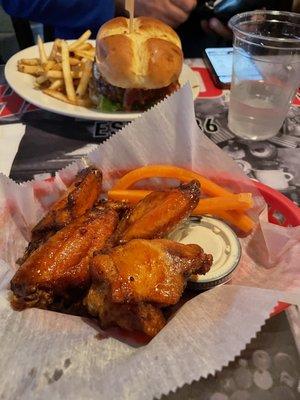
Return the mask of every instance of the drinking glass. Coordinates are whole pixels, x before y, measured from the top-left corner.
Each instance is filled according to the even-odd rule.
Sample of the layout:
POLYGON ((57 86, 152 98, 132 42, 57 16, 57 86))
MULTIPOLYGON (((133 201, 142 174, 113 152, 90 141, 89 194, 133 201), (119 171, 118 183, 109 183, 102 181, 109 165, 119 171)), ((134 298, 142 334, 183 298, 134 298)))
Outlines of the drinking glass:
POLYGON ((288 112, 291 101, 296 92, 300 82, 300 15, 295 13, 274 11, 255 11, 238 14, 229 20, 229 25, 234 32, 233 68, 228 119, 228 126, 233 133, 242 138, 250 140, 264 140, 276 135, 280 129, 288 112))

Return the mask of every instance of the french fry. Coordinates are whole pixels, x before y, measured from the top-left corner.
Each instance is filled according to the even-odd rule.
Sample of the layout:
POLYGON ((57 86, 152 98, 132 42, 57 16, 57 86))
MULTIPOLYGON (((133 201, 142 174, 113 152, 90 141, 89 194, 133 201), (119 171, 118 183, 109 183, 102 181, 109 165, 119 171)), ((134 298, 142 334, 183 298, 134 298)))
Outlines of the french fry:
POLYGON ((79 71, 71 71, 71 77, 74 79, 80 79, 82 76, 82 72, 81 70, 79 71))
POLYGON ((83 99, 77 99, 76 101, 72 101, 64 94, 56 90, 53 90, 49 88, 48 89, 44 89, 43 92, 44 93, 58 100, 71 104, 86 107, 90 107, 91 105, 91 101, 89 98, 83 99))
POLYGON ((45 51, 44 44, 40 36, 38 35, 37 41, 39 52, 41 63, 42 65, 47 63, 47 56, 45 51))
POLYGON ((50 90, 56 90, 60 89, 64 87, 64 83, 63 79, 56 79, 58 80, 54 80, 49 87, 50 90))
POLYGON ((88 40, 91 35, 91 31, 89 30, 88 30, 82 34, 78 39, 69 46, 69 51, 72 51, 81 45, 88 40))
POLYGON ((33 58, 29 59, 22 59, 18 61, 18 64, 20 64, 32 66, 36 66, 40 65, 40 60, 37 58, 33 58))
POLYGON ((71 57, 76 59, 80 61, 81 61, 83 57, 79 55, 72 52, 73 53, 69 53, 73 55, 71 57))
POLYGON ((93 103, 92 102, 89 98, 85 98, 83 99, 81 98, 77 98, 76 101, 76 105, 89 108, 92 107, 93 103))
POLYGON ((34 66, 21 64, 19 65, 18 66, 18 71, 21 72, 29 74, 34 76, 38 76, 44 73, 44 71, 42 67, 40 66, 34 66))
POLYGON ((66 91, 68 99, 74 102, 76 100, 76 96, 72 78, 70 66, 69 61, 69 51, 67 43, 63 40, 61 43, 62 64, 63 74, 65 83, 66 91))
POLYGON ((94 49, 91 53, 91 51, 84 51, 76 50, 74 51, 75 55, 86 58, 92 61, 93 61, 95 56, 95 52, 94 49))
POLYGON ((71 77, 74 79, 80 79, 82 76, 82 72, 81 70, 79 71, 71 71, 71 77))
POLYGON ((63 78, 63 74, 62 70, 49 70, 51 71, 47 71, 46 74, 47 78, 49 79, 53 78, 57 79, 61 79, 63 78))
MULTIPOLYGON (((46 76, 50 79, 51 78, 60 79, 65 78, 63 71, 64 70, 51 70, 46 72, 46 76)), ((75 79, 81 78, 82 74, 82 71, 71 71, 69 64, 68 66, 70 70, 70 77, 71 81, 73 77, 75 79)))
POLYGON ((46 71, 46 72, 50 70, 54 67, 56 63, 55 60, 50 60, 46 62, 47 63, 43 65, 44 71, 46 71))
POLYGON ((54 71, 62 71, 62 64, 60 63, 55 63, 55 64, 52 68, 51 70, 54 71))
POLYGON ((83 66, 80 64, 76 65, 73 65, 75 66, 70 65, 70 68, 72 72, 82 72, 83 70, 83 66))
POLYGON ((69 61, 71 66, 75 66, 80 64, 81 61, 79 61, 81 60, 73 57, 69 57, 69 61))
POLYGON ((61 63, 62 59, 61 57, 61 53, 59 52, 57 52, 54 58, 57 63, 61 63))
POLYGON ((88 50, 93 49, 93 45, 90 43, 84 43, 84 44, 77 47, 76 49, 81 51, 82 50, 88 50))
POLYGON ((90 37, 91 33, 88 29, 83 35, 68 46, 67 42, 61 39, 55 39, 48 57, 47 55, 43 41, 39 35, 37 42, 39 57, 18 60, 17 65, 18 71, 32 75, 36 77, 33 85, 37 89, 41 90, 47 95, 70 104, 86 107, 90 107, 93 105, 87 94, 87 88, 91 76, 92 62, 94 59, 95 50, 94 45, 85 41, 90 37))
MULTIPOLYGON (((70 57, 69 55, 69 61, 71 66, 78 65, 79 63, 80 65, 81 59, 80 55, 78 58, 74 57, 70 57)), ((59 64, 61 64, 62 60, 61 54, 59 53, 58 52, 55 58, 55 61, 59 64)))
POLYGON ((83 97, 85 93, 91 76, 92 66, 92 61, 88 60, 87 60, 84 65, 81 79, 80 80, 79 84, 76 90, 76 95, 80 97, 83 97))
POLYGON ((47 81, 48 79, 48 77, 44 74, 45 75, 40 75, 40 76, 36 78, 36 83, 39 85, 47 81))
POLYGON ((43 89, 43 94, 44 93, 54 98, 62 101, 67 103, 71 103, 66 95, 56 90, 53 90, 49 88, 44 90, 43 89))
POLYGON ((49 60, 55 60, 56 55, 58 51, 58 44, 60 41, 60 39, 55 39, 55 40, 52 47, 49 57, 49 60))

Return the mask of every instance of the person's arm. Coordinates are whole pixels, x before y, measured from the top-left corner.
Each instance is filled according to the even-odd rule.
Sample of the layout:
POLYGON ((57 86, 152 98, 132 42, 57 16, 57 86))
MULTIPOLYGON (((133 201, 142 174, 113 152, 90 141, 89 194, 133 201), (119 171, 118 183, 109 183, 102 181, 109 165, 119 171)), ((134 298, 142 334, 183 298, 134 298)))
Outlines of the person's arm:
POLYGON ((76 30, 85 29, 97 30, 104 22, 114 17, 115 7, 114 0, 0 0, 0 2, 7 13, 11 16, 30 20, 52 26, 76 30))
POLYGON ((230 28, 218 19, 214 17, 208 20, 204 20, 200 21, 200 24, 203 31, 207 34, 214 34, 218 35, 224 39, 227 40, 231 40, 232 38, 232 32, 230 28))
MULTIPOLYGON (((135 0, 135 16, 148 16, 159 19, 166 23, 175 28, 187 20, 191 12, 195 7, 198 1, 194 0, 135 0)), ((122 12, 124 9, 124 0, 115 0, 118 12, 122 12)))

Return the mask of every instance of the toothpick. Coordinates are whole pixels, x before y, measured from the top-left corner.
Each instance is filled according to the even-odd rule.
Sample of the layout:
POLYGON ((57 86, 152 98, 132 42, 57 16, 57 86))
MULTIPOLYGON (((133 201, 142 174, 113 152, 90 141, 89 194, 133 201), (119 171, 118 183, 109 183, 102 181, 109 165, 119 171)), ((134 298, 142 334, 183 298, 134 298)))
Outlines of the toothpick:
POLYGON ((129 13, 130 20, 129 23, 129 33, 131 33, 133 32, 133 28, 134 12, 134 0, 125 0, 125 8, 129 13))

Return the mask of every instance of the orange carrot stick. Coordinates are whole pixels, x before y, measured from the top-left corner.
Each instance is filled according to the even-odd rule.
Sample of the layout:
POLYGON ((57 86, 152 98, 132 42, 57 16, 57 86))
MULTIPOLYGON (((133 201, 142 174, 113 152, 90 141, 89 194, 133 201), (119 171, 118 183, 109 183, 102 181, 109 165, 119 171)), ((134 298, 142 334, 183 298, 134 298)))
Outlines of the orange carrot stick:
POLYGON ((201 199, 198 205, 193 211, 193 215, 212 214, 217 211, 231 210, 240 211, 245 211, 252 207, 253 207, 252 193, 242 193, 240 194, 234 194, 226 196, 209 198, 201 199))
MULTIPOLYGON (((193 212, 193 215, 199 215, 203 214, 212 213, 219 210, 232 210, 245 211, 253 206, 252 193, 241 193, 239 194, 233 194, 226 196, 209 198, 201 199, 199 203, 193 212)), ((119 201, 127 201, 132 204, 136 204, 146 196, 151 193, 151 191, 143 190, 112 190, 108 192, 108 198, 112 200, 119 201)))
POLYGON ((255 226, 255 224, 253 220, 248 216, 246 214, 242 214, 237 212, 235 213, 231 211, 225 211, 217 210, 219 211, 215 211, 211 214, 217 217, 219 217, 225 220, 225 221, 238 228, 242 231, 247 234, 251 232, 255 226))
MULTIPOLYGON (((245 211, 253 206, 252 194, 248 193, 242 193, 240 194, 233 194, 226 196, 211 198, 201 199, 197 207, 193 210, 192 215, 197 216, 206 214, 210 214, 223 219, 244 232, 247 233, 254 228, 254 223, 252 219, 245 214, 229 211, 232 210, 245 211)), ((112 190, 108 192, 108 198, 117 201, 127 201, 132 204, 136 204, 150 193, 152 191, 142 190, 112 190)))
MULTIPOLYGON (((212 197, 232 195, 232 192, 223 188, 210 180, 192 171, 186 170, 186 169, 170 165, 150 165, 135 169, 126 174, 121 178, 117 182, 113 189, 128 189, 137 182, 144 179, 157 177, 177 179, 182 182, 188 182, 194 179, 199 180, 203 192, 212 197)), ((249 233, 253 228, 255 224, 253 220, 248 216, 237 211, 223 211, 223 216, 219 215, 221 217, 225 219, 246 233, 249 233)))
POLYGON ((157 177, 166 178, 177 179, 182 182, 189 182, 194 179, 198 180, 200 182, 202 191, 206 194, 210 196, 224 196, 232 194, 229 190, 225 189, 208 179, 195 172, 187 170, 186 169, 170 165, 150 165, 135 169, 126 174, 122 178, 121 177, 113 188, 114 190, 121 189, 129 189, 132 185, 141 180, 148 178, 152 178, 157 177))

